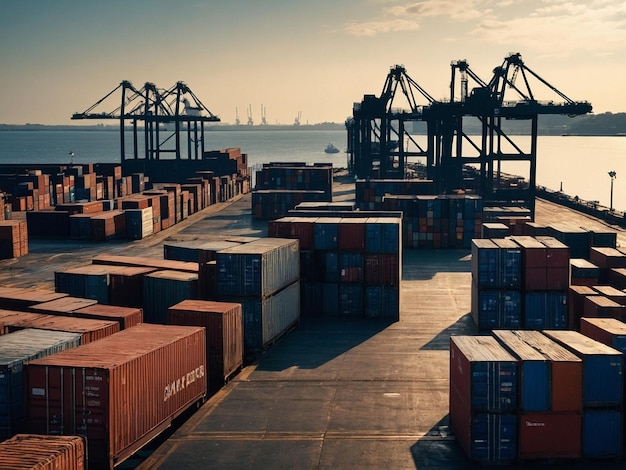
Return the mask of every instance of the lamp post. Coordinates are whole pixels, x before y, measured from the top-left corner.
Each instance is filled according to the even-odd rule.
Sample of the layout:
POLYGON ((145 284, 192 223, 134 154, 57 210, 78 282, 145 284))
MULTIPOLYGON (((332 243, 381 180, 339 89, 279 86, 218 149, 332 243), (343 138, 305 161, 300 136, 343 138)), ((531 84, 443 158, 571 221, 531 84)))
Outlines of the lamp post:
POLYGON ((616 172, 614 171, 609 171, 608 174, 609 175, 611 179, 610 198, 610 211, 613 211, 613 183, 616 177, 616 172))

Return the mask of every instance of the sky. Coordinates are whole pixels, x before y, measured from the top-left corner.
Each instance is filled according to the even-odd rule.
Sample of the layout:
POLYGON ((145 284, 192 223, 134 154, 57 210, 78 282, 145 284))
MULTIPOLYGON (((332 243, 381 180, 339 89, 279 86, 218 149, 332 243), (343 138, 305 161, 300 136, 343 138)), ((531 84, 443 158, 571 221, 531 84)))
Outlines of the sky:
MULTIPOLYGON (((301 123, 344 122, 364 94, 380 95, 391 67, 403 64, 408 75, 436 100, 448 99, 450 92, 451 61, 466 60, 472 71, 487 83, 509 53, 519 53, 527 67, 574 101, 590 101, 594 113, 626 112, 626 1, 620 0, 177 0, 0 0, 0 124, 95 124, 70 119, 73 113, 85 111, 128 79, 138 90, 148 81, 165 90, 182 80, 212 113, 228 124, 237 118, 246 123, 249 111, 254 122, 259 124, 263 107, 268 124, 292 124, 299 113, 301 123)), ((108 112, 120 104, 122 94, 114 94, 97 109, 108 112)))

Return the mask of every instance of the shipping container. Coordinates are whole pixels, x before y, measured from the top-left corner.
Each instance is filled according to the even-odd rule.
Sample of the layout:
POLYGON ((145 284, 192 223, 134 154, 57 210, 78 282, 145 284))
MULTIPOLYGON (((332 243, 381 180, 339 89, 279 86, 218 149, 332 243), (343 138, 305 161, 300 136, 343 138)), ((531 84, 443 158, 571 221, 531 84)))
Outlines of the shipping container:
POLYGON ((80 334, 29 328, 0 336, 0 440, 8 438, 17 432, 24 424, 19 422, 27 415, 24 401, 24 368, 29 361, 79 346, 81 339, 80 334))
POLYGON ((143 308, 144 300, 143 301, 144 279, 145 275, 155 272, 158 268, 150 267, 128 266, 107 266, 109 270, 109 304, 116 306, 135 308, 143 308))
POLYGON ((524 296, 524 320, 523 324, 525 329, 533 329, 537 330, 548 329, 567 329, 569 324, 567 302, 567 293, 562 291, 549 291, 545 292, 527 292, 524 296))
POLYGON ((299 255, 299 240, 276 238, 262 238, 257 240, 219 251, 216 255, 217 267, 217 294, 220 299, 237 296, 267 297, 298 280, 300 272, 299 255))
POLYGON ((86 447, 84 438, 79 436, 51 436, 35 434, 18 434, 9 439, 0 443, 0 468, 15 470, 83 470, 87 468, 85 455, 86 447))
POLYGON ((35 305, 28 308, 29 312, 55 315, 68 313, 78 309, 97 304, 97 300, 79 297, 68 296, 35 305))
POLYGON ((621 305, 607 297, 598 293, 600 295, 593 295, 585 296, 583 303, 583 316, 593 318, 615 318, 619 320, 623 320, 626 319, 626 306, 621 305))
POLYGON ((230 242, 221 240, 210 240, 196 239, 198 240, 174 241, 166 242, 163 244, 164 250, 164 259, 200 263, 212 261, 216 259, 216 253, 221 250, 239 245, 239 243, 230 242))
POLYGON ((204 327, 142 324, 91 344, 32 361, 27 368, 28 402, 30 413, 29 432, 45 434, 79 434, 85 436, 88 444, 88 468, 92 470, 102 468, 110 469, 122 462, 169 426, 173 419, 206 396, 206 348, 204 327))
POLYGON ((300 282, 296 281, 283 289, 268 297, 260 297, 240 296, 223 299, 223 301, 242 304, 243 317, 244 349, 245 356, 252 357, 268 348, 285 334, 300 321, 300 282))
POLYGON ((615 288, 615 287, 607 285, 596 285, 598 284, 592 286, 593 290, 597 291, 601 295, 608 298, 622 306, 626 305, 626 292, 615 288))
POLYGON ((543 332, 549 337, 558 342, 581 358, 583 362, 583 407, 621 407, 623 403, 623 356, 621 352, 574 331, 567 331, 547 330, 543 332))
POLYGON ((143 312, 141 308, 117 306, 111 305, 96 304, 81 308, 68 313, 67 315, 72 317, 112 321, 119 322, 121 330, 135 326, 143 322, 143 312))
POLYGON ((194 262, 187 262, 146 257, 104 254, 95 255, 92 259, 92 263, 106 265, 119 266, 140 267, 144 268, 148 267, 157 269, 181 271, 183 272, 198 273, 198 263, 194 262))
POLYGON ((153 212, 152 207, 147 207, 142 209, 125 209, 124 211, 126 215, 126 233, 128 238, 132 240, 139 240, 144 238, 153 234, 154 230, 153 212))
POLYGON ((472 282, 471 297, 471 314, 474 321, 480 330, 505 329, 517 329, 522 327, 522 296, 519 290, 494 290, 480 289, 472 282))
POLYGON ((582 360, 576 355, 542 333, 535 330, 519 330, 514 333, 528 345, 538 351, 548 359, 550 364, 550 375, 549 379, 550 393, 550 412, 560 412, 581 411, 583 406, 582 393, 582 380, 583 368, 582 360))
POLYGON ((582 457, 592 459, 618 459, 622 457, 623 453, 623 414, 621 410, 609 409, 588 409, 583 411, 582 424, 582 457))
POLYGON ((580 319, 583 315, 585 297, 589 295, 597 295, 597 292, 591 286, 575 285, 571 285, 568 290, 568 296, 567 301, 568 305, 569 329, 579 331, 580 329, 580 319))
POLYGON ((119 323, 113 321, 95 320, 55 315, 4 310, 0 310, 0 326, 3 334, 26 328, 34 328, 55 331, 63 331, 73 333, 77 333, 81 335, 81 344, 86 344, 106 337, 120 331, 119 323))
POLYGON ((518 409, 518 366, 516 358, 511 354, 491 336, 451 336, 450 341, 450 390, 455 389, 459 394, 462 401, 474 412, 482 411, 489 412, 513 412, 518 409))
POLYGON ((465 452, 468 460, 482 464, 509 464, 517 460, 518 454, 518 419, 517 414, 512 412, 506 413, 487 412, 473 410, 455 387, 450 389, 450 408, 449 419, 457 440, 465 452))
POLYGON ((184 300, 191 299, 197 299, 198 295, 198 274, 167 270, 162 270, 151 273, 144 276, 143 290, 144 310, 144 321, 148 323, 154 323, 167 324, 167 312, 168 308, 184 300))
POLYGON ((594 340, 604 344, 626 355, 626 325, 624 322, 614 318, 581 318, 580 325, 580 333, 594 340))
POLYGON ((570 285, 584 285, 589 286, 598 284, 600 276, 600 268, 594 264, 587 260, 579 258, 572 258, 570 261, 570 285))
POLYGON ((551 364, 547 357, 538 350, 523 340, 517 331, 505 330, 497 330, 492 333, 498 340, 518 361, 519 366, 518 373, 519 393, 518 398, 519 410, 526 413, 531 412, 546 412, 551 410, 551 364))
POLYGON ((46 302, 64 297, 66 297, 68 294, 57 292, 51 290, 27 288, 7 287, 0 287, 0 309, 17 310, 24 310, 33 305, 46 302))
POLYGON ((55 291, 69 294, 70 296, 96 300, 97 302, 105 304, 109 303, 109 273, 105 266, 90 264, 88 265, 65 269, 61 271, 55 271, 54 275, 55 291))
POLYGON ((244 345, 242 307, 240 303, 222 302, 199 300, 185 300, 168 308, 168 324, 178 325, 201 326, 206 328, 207 379, 209 391, 214 392, 223 386, 229 378, 241 368, 243 363, 243 346, 244 345))
POLYGON ((522 413, 519 418, 519 460, 550 459, 579 459, 582 454, 581 442, 582 434, 582 414, 578 412, 570 412, 566 413, 522 413))

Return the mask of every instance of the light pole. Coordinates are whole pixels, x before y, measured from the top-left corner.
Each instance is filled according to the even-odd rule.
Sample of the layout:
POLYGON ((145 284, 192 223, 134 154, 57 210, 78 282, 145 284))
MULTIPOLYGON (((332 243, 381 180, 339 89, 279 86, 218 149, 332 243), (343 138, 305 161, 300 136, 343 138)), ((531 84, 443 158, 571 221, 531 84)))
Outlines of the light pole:
POLYGON ((614 171, 607 172, 611 179, 610 200, 610 211, 613 211, 613 183, 616 177, 616 173, 615 171, 614 171))

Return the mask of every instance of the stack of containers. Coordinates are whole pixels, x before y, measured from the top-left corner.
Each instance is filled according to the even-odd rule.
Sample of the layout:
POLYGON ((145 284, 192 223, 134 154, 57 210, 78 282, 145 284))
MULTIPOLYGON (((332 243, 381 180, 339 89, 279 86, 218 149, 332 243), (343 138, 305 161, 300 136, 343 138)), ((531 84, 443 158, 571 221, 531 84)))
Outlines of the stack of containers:
POLYGON ((260 238, 250 242, 224 249, 216 252, 216 301, 241 303, 243 310, 244 349, 245 355, 255 355, 264 350, 283 335, 300 320, 300 278, 299 245, 298 240, 279 238, 260 238))
POLYGON ((206 397, 206 349, 204 328, 184 326, 142 324, 96 342, 29 362, 27 369, 27 400, 30 413, 27 432, 39 434, 65 434, 86 436, 88 448, 88 468, 114 468, 154 438, 179 415, 206 397))
POLYGON ((379 210, 384 198, 389 195, 430 195, 435 194, 436 190, 435 186, 432 180, 416 179, 368 179, 366 180, 357 180, 355 184, 355 197, 356 205, 362 210, 379 210))
POLYGON ((0 336, 0 440, 7 439, 17 432, 25 424, 20 422, 26 417, 26 410, 24 400, 24 372, 25 364, 29 361, 79 346, 81 338, 79 334, 57 331, 51 331, 31 328, 18 331, 0 336))
POLYGON ((622 354, 626 354, 626 323, 613 318, 582 318, 580 329, 581 334, 593 339, 621 352, 622 354))
POLYGON ((207 379, 207 389, 211 392, 217 392, 243 365, 243 321, 241 304, 235 303, 200 300, 185 300, 168 308, 168 324, 178 325, 201 326, 206 328, 207 379))
POLYGON ((28 254, 28 230, 26 222, 17 220, 0 220, 0 259, 6 259, 17 258, 28 254))
POLYGON ((51 436, 32 434, 18 434, 0 444, 0 468, 11 469, 33 469, 50 470, 54 469, 73 470, 86 470, 85 452, 86 446, 83 438, 79 436, 51 436))
POLYGON ((333 169, 332 164, 320 164, 308 165, 301 163, 271 163, 263 165, 262 169, 256 173, 256 185, 252 195, 252 214, 254 218, 269 220, 284 216, 299 204, 306 201, 328 202, 332 201, 333 169))
POLYGON ((608 284, 610 272, 612 268, 626 268, 626 255, 617 249, 610 247, 591 247, 590 252, 589 261, 598 267, 600 271, 599 284, 608 284))
POLYGON ((296 212, 293 217, 288 217, 269 222, 268 235, 296 238, 300 240, 302 267, 302 307, 304 315, 359 317, 367 317, 395 321, 399 321, 402 244, 402 219, 394 216, 384 217, 340 217, 334 216, 310 218, 297 216, 296 212))
POLYGON ((571 258, 577 258, 590 259, 590 251, 593 241, 592 242, 594 233, 586 229, 568 224, 551 224, 549 227, 549 235, 560 241, 569 247, 571 258))
POLYGON ((569 266, 570 252, 568 246, 551 237, 516 236, 511 238, 522 247, 522 265, 523 275, 524 317, 523 328, 528 329, 564 329, 568 327, 567 296, 569 285, 569 266))
POLYGON ((593 295, 597 295, 597 291, 590 286, 578 285, 571 285, 568 289, 568 297, 567 301, 568 309, 568 328, 572 330, 579 331, 580 329, 580 321, 584 311, 585 297, 593 295))
POLYGON ((483 203, 482 198, 472 195, 443 195, 439 196, 425 195, 413 196, 386 194, 380 204, 367 204, 376 206, 376 210, 403 210, 403 242, 405 246, 412 247, 447 248, 470 248, 472 238, 480 238, 482 229, 482 217, 483 203))
POLYGON ((581 359, 538 331, 524 330, 517 331, 499 330, 492 333, 519 361, 518 375, 519 379, 519 437, 518 439, 520 460, 543 459, 573 459, 581 457, 582 400, 582 363, 581 359))
POLYGON ((522 271, 521 248, 516 243, 506 239, 473 239, 472 244, 472 270, 471 311, 473 319, 480 330, 501 329, 513 329, 522 327, 522 297, 521 293, 522 271))
POLYGON ((450 341, 450 385, 449 420, 458 440, 470 461, 486 464, 499 464, 512 462, 517 459, 518 449, 517 443, 518 435, 518 369, 517 360, 491 336, 451 336, 450 341))
POLYGON ((545 334, 562 345, 582 359, 583 367, 583 375, 582 396, 583 400, 582 427, 582 458, 602 459, 613 458, 621 458, 623 450, 623 390, 624 386, 623 369, 623 354, 619 351, 575 331, 568 331, 546 330, 545 334))

